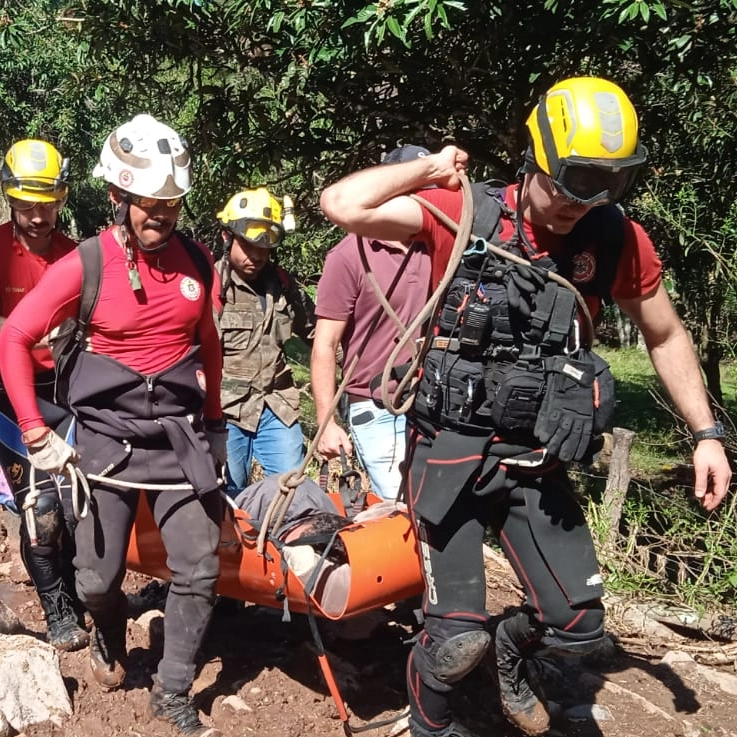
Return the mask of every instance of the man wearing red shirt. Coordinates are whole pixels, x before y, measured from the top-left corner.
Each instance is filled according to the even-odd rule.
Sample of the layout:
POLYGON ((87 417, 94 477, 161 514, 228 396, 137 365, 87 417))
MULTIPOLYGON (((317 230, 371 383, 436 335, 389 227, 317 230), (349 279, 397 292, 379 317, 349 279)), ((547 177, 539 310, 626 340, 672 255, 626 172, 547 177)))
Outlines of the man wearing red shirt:
POLYGON ((102 263, 99 296, 87 328, 86 347, 76 358, 66 399, 76 418, 74 448, 46 425, 33 394, 32 347, 67 318, 79 315, 82 266, 79 250, 55 263, 7 321, 0 337, 0 366, 33 466, 54 473, 68 472, 71 463, 93 480, 91 511, 76 526, 76 591, 95 622, 90 645, 92 674, 106 691, 120 686, 125 678, 126 598, 120 588, 125 572, 126 551, 139 500, 148 504, 160 531, 173 575, 165 609, 164 646, 150 701, 152 715, 171 724, 183 734, 213 737, 222 733, 203 725, 189 697, 198 650, 211 616, 219 567, 217 551, 221 522, 220 473, 225 460, 225 427, 220 402, 222 360, 210 294, 213 261, 207 249, 174 231, 183 200, 190 187, 190 154, 187 144, 175 131, 148 115, 139 115, 115 129, 105 141, 94 175, 104 177, 116 212, 115 224, 100 234, 98 243, 87 243, 100 249, 102 263))
MULTIPOLYGON (((0 325, 4 322, 21 300, 37 283, 50 265, 75 248, 77 244, 57 230, 58 216, 68 197, 69 162, 48 142, 34 139, 17 141, 6 153, 1 175, 3 191, 11 209, 11 220, 0 227, 0 325)), ((74 590, 74 574, 72 565, 74 520, 69 487, 48 475, 36 478, 35 486, 41 493, 21 516, 20 530, 21 556, 38 593, 46 619, 49 643, 62 650, 77 650, 87 645, 90 636, 82 626, 81 609, 74 590), (34 536, 29 535, 29 515, 33 517, 34 536)), ((5 474, 12 486, 16 508, 24 508, 30 489, 30 465, 14 424, 15 417, 5 392, 0 390, 3 442, 0 451, 5 474)), ((46 421, 60 431, 69 424, 72 416, 51 404, 53 388, 53 363, 45 338, 33 350, 35 387, 46 421)))
POLYGON ((370 238, 425 241, 433 259, 434 287, 444 275, 452 255, 461 257, 449 276, 409 418, 407 501, 412 511, 426 580, 424 629, 411 652, 407 669, 411 737, 456 737, 466 732, 452 720, 447 694, 480 662, 490 644, 482 549, 486 527, 493 530, 525 589, 526 605, 496 626, 495 657, 502 708, 509 719, 528 735, 541 735, 549 729, 549 715, 528 663, 543 652, 582 654, 596 649, 603 635, 602 579, 585 517, 572 492, 565 462, 585 458, 596 429, 605 372, 591 352, 591 316, 608 292, 642 331, 653 365, 694 435, 695 495, 705 509, 713 510, 727 493, 731 473, 721 441, 725 431, 714 420, 693 347, 661 281, 659 261, 648 235, 615 206, 626 194, 646 157, 633 104, 616 84, 597 78, 572 78, 551 87, 527 120, 530 143, 518 187, 473 194, 475 238, 454 245, 454 231, 441 218, 461 219, 467 154, 453 145, 413 162, 358 171, 326 189, 320 200, 325 214, 340 227, 370 238), (479 230, 486 197, 496 197, 497 221, 483 234, 479 230), (422 201, 440 206, 440 215, 430 213, 422 201))

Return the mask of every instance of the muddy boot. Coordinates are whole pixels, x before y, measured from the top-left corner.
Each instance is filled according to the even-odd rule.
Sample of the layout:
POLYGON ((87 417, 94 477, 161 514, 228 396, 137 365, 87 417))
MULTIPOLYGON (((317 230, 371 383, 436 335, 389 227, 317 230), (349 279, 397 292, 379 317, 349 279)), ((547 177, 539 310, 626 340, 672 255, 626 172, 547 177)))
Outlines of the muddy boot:
POLYGON ((495 655, 500 698, 503 710, 508 719, 527 735, 536 736, 544 734, 549 728, 549 714, 535 690, 536 684, 531 678, 526 660, 539 648, 540 630, 531 625, 527 614, 520 612, 509 619, 502 621, 497 628, 495 642, 495 655))
POLYGON ((197 711, 187 693, 177 693, 165 691, 155 676, 150 696, 150 712, 151 716, 174 726, 181 734, 193 737, 222 737, 222 732, 216 729, 205 726, 200 720, 197 711))
POLYGON ((56 648, 63 651, 75 651, 86 647, 89 643, 89 633, 80 626, 77 614, 73 605, 73 599, 68 593, 62 581, 59 581, 58 585, 50 591, 38 593, 47 623, 47 641, 56 648))
POLYGON ((113 690, 122 685, 126 675, 126 662, 127 658, 126 643, 127 613, 127 601, 122 594, 119 599, 119 604, 112 613, 94 616, 95 625, 92 631, 90 643, 90 662, 92 673, 97 683, 106 691, 113 690))

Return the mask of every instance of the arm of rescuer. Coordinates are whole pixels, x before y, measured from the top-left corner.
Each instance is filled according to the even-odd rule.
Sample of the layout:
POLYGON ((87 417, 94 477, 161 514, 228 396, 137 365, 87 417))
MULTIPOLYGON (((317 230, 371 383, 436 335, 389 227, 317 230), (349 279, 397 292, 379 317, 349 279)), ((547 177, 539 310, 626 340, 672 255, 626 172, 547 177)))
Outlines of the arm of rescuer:
MULTIPOLYGON (((618 304, 631 318, 643 335, 652 364, 680 414, 693 432, 711 427, 715 424, 697 357, 685 327, 677 315, 662 282, 654 290, 638 298, 617 300, 618 304)), ((722 444, 719 440, 707 439, 697 443, 693 455, 695 478, 695 495, 701 506, 710 511, 716 508, 727 493, 732 473, 722 444)))
POLYGON ((457 191, 461 186, 459 173, 465 172, 468 159, 467 153, 454 146, 446 146, 439 153, 389 166, 379 165, 352 173, 322 191, 320 202, 322 210, 328 219, 345 230, 361 236, 393 241, 407 241, 422 229, 423 222, 423 209, 420 204, 405 195, 431 185, 457 191))
POLYGON ((206 294, 201 316, 197 326, 197 334, 201 348, 200 353, 203 363, 206 385, 206 393, 204 405, 204 421, 220 421, 223 417, 221 401, 221 391, 223 360, 221 344, 216 322, 215 314, 223 309, 219 301, 220 280, 214 266, 212 255, 208 249, 198 243, 206 254, 214 273, 212 293, 206 294), (214 297, 217 289, 218 297, 214 297))
POLYGON ((18 424, 23 432, 23 442, 28 445, 33 443, 47 434, 49 430, 39 410, 35 392, 33 352, 35 346, 66 318, 76 316, 78 312, 82 278, 82 266, 78 252, 72 252, 49 267, 37 284, 25 297, 6 320, 0 332, 0 369, 4 386, 18 419, 18 424))
MULTIPOLYGON (((337 320, 319 317, 317 321, 311 355, 310 374, 311 385, 316 411, 316 420, 319 428, 326 419, 336 393, 336 376, 337 364, 336 357, 347 322, 343 320, 337 320)), ((335 421, 334 413, 329 418, 317 444, 317 451, 327 459, 339 457, 341 445, 349 457, 354 453, 349 434, 335 421)))

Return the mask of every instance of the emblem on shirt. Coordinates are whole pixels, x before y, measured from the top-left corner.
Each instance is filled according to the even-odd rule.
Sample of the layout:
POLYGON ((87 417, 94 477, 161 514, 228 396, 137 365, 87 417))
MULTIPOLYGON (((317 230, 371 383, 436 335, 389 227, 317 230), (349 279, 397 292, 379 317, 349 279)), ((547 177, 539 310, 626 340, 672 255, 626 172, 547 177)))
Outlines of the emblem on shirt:
POLYGON ((126 188, 132 184, 134 179, 133 175, 131 171, 127 169, 122 169, 119 173, 119 183, 122 188, 126 188))
POLYGON ((574 256, 573 261, 573 283, 584 283, 592 281, 596 272, 596 261, 593 254, 587 251, 585 251, 574 256))
POLYGON ((196 301, 199 299, 201 292, 201 286, 199 282, 190 277, 186 276, 182 280, 180 284, 180 291, 185 298, 190 301, 196 301))

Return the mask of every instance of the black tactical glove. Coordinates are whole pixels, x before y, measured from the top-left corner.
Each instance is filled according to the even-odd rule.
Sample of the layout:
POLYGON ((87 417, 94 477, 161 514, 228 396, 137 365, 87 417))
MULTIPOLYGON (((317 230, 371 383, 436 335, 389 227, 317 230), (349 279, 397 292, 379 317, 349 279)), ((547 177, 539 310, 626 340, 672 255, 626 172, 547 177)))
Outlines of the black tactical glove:
POLYGON ((589 361, 575 360, 566 356, 557 356, 546 360, 547 379, 545 393, 534 430, 536 436, 549 452, 565 462, 583 458, 592 439, 594 412, 594 365, 589 361))
POLYGON ((545 280, 541 270, 537 267, 514 263, 509 269, 506 283, 509 306, 519 311, 524 318, 529 317, 535 305, 535 293, 544 290, 545 280))

